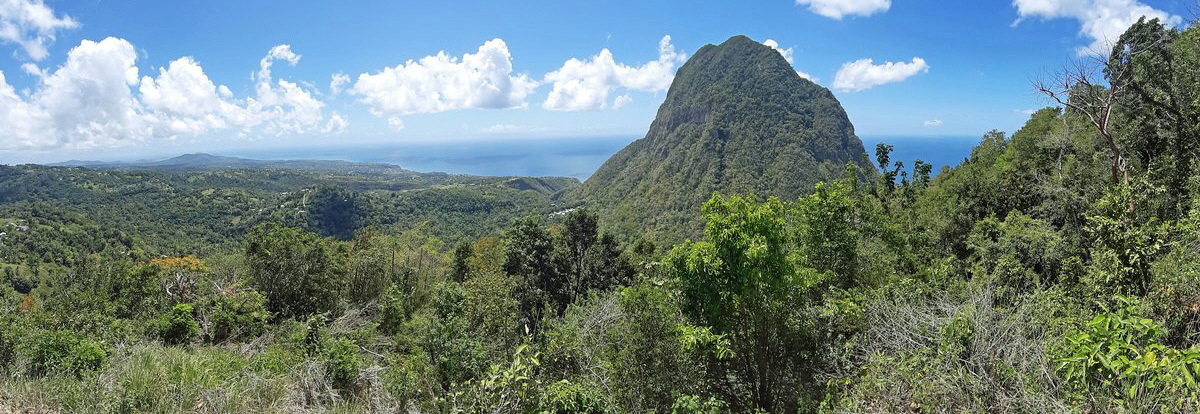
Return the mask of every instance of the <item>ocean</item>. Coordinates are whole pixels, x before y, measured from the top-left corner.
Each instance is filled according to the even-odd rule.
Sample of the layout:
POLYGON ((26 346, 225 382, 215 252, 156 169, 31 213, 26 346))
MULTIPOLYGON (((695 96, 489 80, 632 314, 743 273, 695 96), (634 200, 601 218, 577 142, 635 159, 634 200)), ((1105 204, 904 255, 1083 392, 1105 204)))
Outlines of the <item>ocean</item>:
MULTIPOLYGON (((287 159, 329 159, 396 164, 407 169, 424 172, 441 172, 496 176, 565 176, 585 180, 611 156, 637 138, 628 136, 597 137, 501 139, 484 141, 416 142, 400 142, 384 144, 340 146, 300 147, 281 149, 264 149, 218 152, 214 154, 256 159, 280 160, 287 159)), ((898 137, 868 136, 862 138, 866 150, 873 158, 875 145, 881 141, 894 146, 891 160, 904 162, 906 169, 910 169, 916 158, 931 163, 935 174, 944 166, 954 166, 970 155, 971 148, 979 141, 976 137, 898 137)))

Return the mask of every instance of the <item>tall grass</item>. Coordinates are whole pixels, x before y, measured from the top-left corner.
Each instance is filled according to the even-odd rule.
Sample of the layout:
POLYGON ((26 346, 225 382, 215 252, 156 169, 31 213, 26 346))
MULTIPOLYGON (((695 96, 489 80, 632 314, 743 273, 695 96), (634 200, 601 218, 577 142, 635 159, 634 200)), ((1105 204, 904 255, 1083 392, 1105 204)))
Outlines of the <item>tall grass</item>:
MULTIPOLYGON (((280 347, 205 347, 185 348, 142 343, 116 347, 113 356, 101 370, 83 375, 51 375, 37 378, 20 375, 0 376, 0 413, 178 413, 236 413, 349 412, 396 411, 385 397, 368 392, 357 395, 340 395, 327 381, 321 364, 307 360, 280 347)), ((380 392, 379 386, 367 386, 380 392)))

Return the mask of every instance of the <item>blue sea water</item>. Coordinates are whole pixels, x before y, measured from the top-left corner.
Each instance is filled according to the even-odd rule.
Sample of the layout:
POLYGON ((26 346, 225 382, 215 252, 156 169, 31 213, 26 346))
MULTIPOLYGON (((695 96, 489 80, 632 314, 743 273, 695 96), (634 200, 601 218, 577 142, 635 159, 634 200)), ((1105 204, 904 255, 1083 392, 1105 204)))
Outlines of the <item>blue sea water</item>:
POLYGON ((955 136, 923 137, 906 136, 900 137, 876 136, 861 137, 866 151, 875 161, 875 147, 880 142, 894 146, 890 158, 893 163, 897 161, 903 162, 905 169, 910 171, 916 160, 921 160, 932 165, 932 171, 935 176, 944 166, 953 167, 961 164, 963 160, 969 157, 973 147, 980 142, 980 137, 959 137, 955 136))
MULTIPOLYGON (((585 180, 611 156, 637 138, 629 136, 610 137, 534 138, 452 142, 402 142, 368 145, 307 147, 234 151, 217 153, 223 155, 257 159, 332 159, 362 162, 375 162, 395 164, 411 170, 426 172, 441 172, 499 176, 567 176, 585 180)), ((903 162, 910 169, 916 159, 931 163, 935 174, 944 166, 955 166, 967 157, 979 138, 957 137, 893 137, 871 136, 861 138, 868 153, 873 157, 876 143, 883 142, 894 146, 891 160, 903 162)))

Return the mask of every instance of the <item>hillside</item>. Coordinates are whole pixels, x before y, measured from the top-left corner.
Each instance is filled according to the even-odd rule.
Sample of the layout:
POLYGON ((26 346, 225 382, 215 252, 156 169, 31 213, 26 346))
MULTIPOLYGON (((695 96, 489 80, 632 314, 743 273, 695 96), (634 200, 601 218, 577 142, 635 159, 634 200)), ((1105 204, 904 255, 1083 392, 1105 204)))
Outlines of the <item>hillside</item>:
MULTIPOLYGON (((348 238, 361 227, 372 226, 387 230, 421 229, 430 234, 450 240, 478 237, 501 230, 517 217, 529 214, 543 214, 563 209, 554 200, 560 192, 580 185, 574 178, 487 177, 414 172, 386 164, 360 164, 337 161, 263 161, 209 156, 200 154, 151 163, 82 167, 0 166, 0 218, 16 223, 44 223, 46 228, 78 228, 97 227, 116 236, 87 244, 97 246, 113 243, 154 255, 208 254, 239 249, 246 230, 261 222, 280 222, 317 231, 324 235, 348 238), (341 215, 347 208, 355 213, 346 220, 331 224, 313 216, 323 208, 341 215)), ((100 237, 98 231, 84 230, 73 232, 14 233, 0 248, 0 263, 48 262, 65 263, 74 259, 61 248, 100 237), (17 244, 40 253, 31 255, 11 252, 17 244)))
POLYGON ((296 170, 367 174, 377 174, 443 177, 449 175, 444 173, 421 173, 405 169, 397 165, 381 163, 366 163, 337 160, 264 160, 215 155, 203 153, 192 153, 155 161, 133 161, 129 162, 115 161, 98 161, 74 160, 50 164, 48 166, 73 167, 116 170, 153 170, 188 171, 205 171, 234 168, 296 170))
POLYGON ((744 36, 735 36, 719 45, 705 45, 679 69, 667 95, 645 137, 634 142, 613 156, 571 196, 601 213, 623 235, 643 234, 655 241, 676 241, 682 236, 696 236, 700 230, 697 209, 713 192, 751 194, 793 199, 810 191, 815 183, 843 176, 846 163, 856 163, 865 175, 874 171, 841 105, 829 90, 802 78, 778 52, 744 36))

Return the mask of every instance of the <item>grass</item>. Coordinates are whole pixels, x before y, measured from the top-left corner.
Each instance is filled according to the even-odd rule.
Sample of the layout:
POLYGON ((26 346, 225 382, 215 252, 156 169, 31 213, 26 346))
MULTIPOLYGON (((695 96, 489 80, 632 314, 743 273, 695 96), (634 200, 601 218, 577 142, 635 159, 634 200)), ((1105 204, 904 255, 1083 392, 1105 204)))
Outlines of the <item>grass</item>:
POLYGON ((0 413, 175 413, 179 412, 210 413, 361 412, 384 411, 385 402, 352 395, 344 398, 327 383, 320 363, 292 355, 278 347, 255 350, 250 347, 171 347, 154 344, 138 344, 119 347, 102 370, 81 376, 54 375, 37 378, 9 375, 0 378, 0 413))

